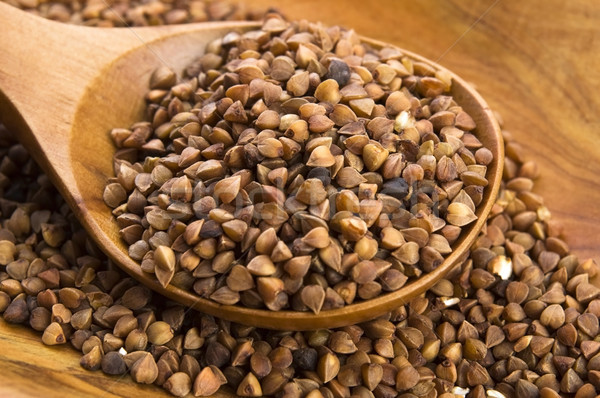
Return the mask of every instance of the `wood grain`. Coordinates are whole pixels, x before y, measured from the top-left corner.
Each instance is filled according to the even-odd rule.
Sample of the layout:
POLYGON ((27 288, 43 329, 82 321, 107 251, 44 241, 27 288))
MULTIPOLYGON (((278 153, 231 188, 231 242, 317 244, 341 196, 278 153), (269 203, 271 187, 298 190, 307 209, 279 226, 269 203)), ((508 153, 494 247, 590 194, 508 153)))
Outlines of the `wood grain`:
MULTIPOLYGON (((128 375, 122 376, 108 376, 100 371, 87 371, 79 366, 80 354, 69 345, 49 347, 42 344, 40 340, 41 334, 20 325, 13 325, 6 323, 0 316, 0 363, 2 364, 0 372, 0 397, 8 398, 127 398, 150 396, 160 398, 174 397, 160 388, 152 385, 140 385, 133 382, 128 375)), ((218 398, 228 398, 232 395, 221 391, 213 397, 218 398)))
POLYGON ((0 374, 0 396, 13 398, 28 397, 40 397, 57 398, 61 397, 102 398, 132 397, 144 394, 151 394, 157 397, 169 397, 170 395, 162 390, 151 386, 141 386, 133 384, 128 377, 110 377, 105 375, 100 371, 90 373, 79 366, 80 355, 69 346, 45 347, 41 344, 39 334, 22 326, 9 325, 0 318, 0 360, 2 367, 0 374))
MULTIPOLYGON (((534 189, 543 196, 554 217, 564 223, 566 238, 574 252, 582 258, 600 259, 600 122, 600 76, 596 71, 600 61, 600 29, 597 23, 600 17, 600 10, 590 1, 533 0, 526 2, 514 0, 501 0, 471 29, 472 24, 495 2, 491 0, 466 1, 452 0, 442 2, 434 0, 405 1, 391 0, 366 2, 358 0, 277 0, 277 6, 289 16, 354 27, 360 34, 393 43, 435 60, 445 53, 439 62, 475 84, 491 106, 502 114, 506 127, 523 146, 526 157, 539 163, 542 173, 534 189)), ((167 396, 159 388, 135 386, 127 377, 118 380, 117 389, 110 387, 116 379, 104 376, 99 372, 86 372, 78 366, 79 355, 68 348, 45 347, 39 341, 39 336, 24 327, 8 326, 0 320, 0 396, 17 397, 60 396, 64 398, 92 396, 167 396), (94 394, 100 390, 107 395, 94 394)), ((271 6, 274 2, 266 0, 254 0, 246 3, 264 7, 271 6)))

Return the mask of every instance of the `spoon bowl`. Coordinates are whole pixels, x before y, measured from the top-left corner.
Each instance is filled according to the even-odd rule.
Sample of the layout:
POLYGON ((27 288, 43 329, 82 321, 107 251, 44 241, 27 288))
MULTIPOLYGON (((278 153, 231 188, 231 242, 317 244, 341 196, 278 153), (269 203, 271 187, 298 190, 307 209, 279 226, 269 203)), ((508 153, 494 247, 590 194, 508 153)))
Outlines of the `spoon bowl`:
MULTIPOLYGON (((440 266, 397 291, 382 295, 374 299, 315 314, 306 312, 260 310, 219 304, 173 286, 162 287, 152 276, 143 272, 139 264, 130 258, 114 218, 102 199, 102 193, 108 179, 113 176, 112 159, 115 149, 108 133, 113 127, 126 126, 143 119, 148 81, 153 70, 165 64, 179 73, 202 53, 207 43, 232 31, 245 31, 261 27, 257 22, 224 22, 145 28, 99 29, 65 25, 41 19, 0 3, 0 109, 0 119, 10 128, 17 132, 22 143, 49 176, 92 238, 114 263, 134 278, 159 293, 188 307, 228 320, 259 327, 283 330, 303 330, 338 327, 370 320, 395 308, 427 290, 464 259, 490 213, 501 182, 503 158, 503 144, 499 128, 487 104, 468 84, 454 74, 452 94, 456 102, 472 116, 477 125, 476 136, 494 154, 494 161, 488 166, 487 177, 489 183, 484 192, 483 202, 476 209, 477 220, 464 229, 452 252, 440 266)), ((400 50, 410 57, 440 69, 444 68, 416 54, 400 50)), ((364 38, 364 42, 379 47, 387 44, 364 38)))

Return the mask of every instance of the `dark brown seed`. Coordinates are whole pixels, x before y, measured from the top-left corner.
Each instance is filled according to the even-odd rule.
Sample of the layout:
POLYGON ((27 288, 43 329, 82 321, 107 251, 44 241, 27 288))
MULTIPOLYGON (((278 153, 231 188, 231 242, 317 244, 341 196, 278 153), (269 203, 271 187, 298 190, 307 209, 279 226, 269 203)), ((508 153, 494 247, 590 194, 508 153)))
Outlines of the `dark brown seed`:
POLYGON ((36 307, 31 311, 29 319, 29 323, 31 327, 35 330, 40 331, 44 331, 48 327, 51 322, 51 314, 46 308, 42 307, 36 307))
POLYGON ((143 286, 134 286, 125 292, 122 297, 122 304, 126 307, 132 310, 138 310, 142 308, 147 304, 151 297, 151 293, 150 290, 143 286))
POLYGON ((409 186, 404 178, 399 177, 388 181, 384 184, 381 193, 391 196, 397 199, 402 200, 408 195, 409 190, 409 186))
POLYGON ((346 85, 350 78, 350 69, 347 64, 343 61, 338 59, 332 59, 329 65, 328 70, 326 77, 329 79, 333 79, 337 82, 340 87, 342 87, 346 85))
POLYGON ((110 375, 120 375, 125 373, 128 370, 122 356, 117 352, 113 351, 105 354, 102 359, 101 366, 103 372, 110 375))
POLYGON ((315 349, 310 347, 301 348, 293 352, 293 360, 294 366, 302 370, 313 371, 316 369, 317 364, 318 354, 315 349))
POLYGON ((5 321, 12 323, 23 323, 27 321, 29 317, 29 311, 26 303, 24 299, 20 298, 15 298, 8 306, 5 310, 3 316, 5 321))
POLYGON ((204 359, 208 365, 213 365, 219 368, 225 365, 230 359, 231 352, 224 346, 220 343, 215 341, 216 342, 209 343, 206 349, 205 355, 204 359))

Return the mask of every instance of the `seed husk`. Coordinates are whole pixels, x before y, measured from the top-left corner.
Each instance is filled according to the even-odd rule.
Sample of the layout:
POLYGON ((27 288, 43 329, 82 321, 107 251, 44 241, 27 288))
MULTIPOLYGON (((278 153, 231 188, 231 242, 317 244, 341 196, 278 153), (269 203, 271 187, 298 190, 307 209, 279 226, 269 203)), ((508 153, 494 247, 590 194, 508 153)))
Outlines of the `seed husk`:
POLYGON ((373 391, 381 381, 383 377, 383 369, 381 365, 377 364, 370 364, 366 363, 361 366, 361 374, 363 383, 368 390, 373 391))
POLYGON ((217 182, 214 189, 214 193, 217 198, 224 203, 229 203, 233 201, 238 194, 240 190, 241 181, 241 177, 239 175, 226 178, 217 182))
POLYGON ((183 397, 187 395, 191 390, 191 382, 190 378, 186 373, 182 372, 176 372, 167 379, 163 385, 164 390, 165 389, 173 395, 179 397, 183 397))
POLYGON ((103 358, 102 352, 99 346, 94 346, 90 351, 82 356, 80 360, 80 365, 84 368, 88 370, 96 370, 100 369, 102 361, 102 356, 103 358))
POLYGON ((175 73, 171 69, 166 66, 161 66, 154 71, 151 76, 150 81, 150 89, 167 89, 174 85, 176 81, 177 77, 175 73))
POLYGON ((295 257, 287 261, 284 265, 284 270, 293 278, 301 278, 305 276, 310 266, 311 262, 311 256, 301 256, 299 257, 295 257))
POLYGON ((51 322, 48 326, 44 331, 42 338, 43 343, 47 345, 51 345, 64 344, 67 340, 64 333, 63 329, 60 324, 56 322, 51 322))
POLYGON ((219 369, 212 366, 207 366, 202 369, 194 381, 193 386, 193 392, 194 396, 211 396, 217 392, 221 386, 227 382, 219 369))
POLYGON ((6 240, 2 240, 0 243, 0 264, 5 266, 14 261, 14 256, 16 253, 16 248, 13 242, 6 240))
POLYGON ((368 144, 363 148, 363 152, 362 154, 365 165, 369 171, 374 171, 380 168, 386 160, 389 154, 387 150, 380 145, 374 144, 368 144))
POLYGON ((244 397, 259 397, 263 395, 262 389, 260 383, 256 377, 252 373, 248 373, 240 383, 236 391, 236 395, 244 397))
POLYGON ((282 302, 278 302, 281 296, 279 295, 283 293, 285 287, 284 283, 281 279, 273 277, 259 277, 257 280, 257 290, 259 294, 267 306, 273 308, 279 308, 282 302))
POLYGON ((153 344, 157 345, 161 345, 167 343, 173 338, 174 334, 172 329, 170 325, 163 321, 156 321, 149 326, 146 332, 148 336, 148 340, 153 344))
POLYGON ((402 233, 396 229, 392 227, 385 227, 381 232, 381 245, 386 249, 396 249, 403 245, 406 242, 402 233))
POLYGON ((52 306, 51 315, 52 321, 56 322, 60 324, 66 324, 71 322, 72 312, 61 303, 58 303, 52 306))
POLYGON ((23 323, 28 319, 29 315, 29 311, 26 303, 24 299, 18 297, 14 299, 8 305, 4 311, 3 316, 6 321, 10 323, 23 323))
POLYGON ((120 183, 113 183, 106 186, 103 195, 103 199, 106 204, 111 208, 115 208, 125 201, 127 197, 127 193, 120 183))
POLYGON ((401 177, 397 177, 390 180, 384 183, 381 193, 388 195, 395 198, 399 200, 403 200, 407 196, 409 192, 409 184, 405 179, 401 177))
POLYGON ((240 300, 240 296, 238 292, 233 290, 226 286, 223 286, 210 295, 210 298, 214 301, 220 304, 227 305, 234 305, 240 300))
POLYGON ((154 261, 157 267, 165 271, 174 271, 176 263, 176 259, 175 255, 173 251, 170 247, 166 246, 159 246, 154 252, 154 261))
POLYGON ((304 181, 297 191, 296 196, 297 200, 308 205, 317 205, 325 199, 327 194, 324 188, 323 183, 320 179, 315 178, 311 178, 304 181))
POLYGON ((269 256, 265 255, 258 255, 251 260, 248 264, 246 268, 252 275, 261 276, 269 276, 275 274, 276 268, 269 256))
POLYGON ((130 371, 132 377, 137 383, 144 384, 151 384, 155 381, 158 376, 158 368, 154 359, 149 353, 146 353, 131 366, 130 371))
POLYGON ((581 315, 577 317, 577 326, 579 330, 580 330, 589 336, 596 336, 599 331, 599 325, 598 318, 595 314, 587 313, 581 315))
POLYGON ((448 213, 446 217, 447 221, 453 225, 461 227, 466 225, 476 220, 477 216, 473 212, 466 204, 458 203, 453 203, 448 206, 448 213))
POLYGON ((341 88, 349 82, 351 72, 349 67, 347 63, 339 59, 335 58, 331 60, 327 69, 327 78, 335 80, 341 88))
POLYGON ((396 376, 396 380, 395 387, 397 391, 405 391, 410 389, 416 386, 419 381, 420 377, 419 372, 412 366, 408 365, 398 369, 396 376))
POLYGON ((576 297, 578 301, 585 304, 594 299, 600 296, 600 289, 593 285, 589 283, 581 283, 577 285, 576 292, 576 297))
POLYGON ((340 228, 342 233, 345 238, 351 241, 357 241, 365 235, 367 231, 367 226, 365 222, 361 219, 357 217, 351 217, 340 220, 340 228))
POLYGON ((221 226, 226 235, 235 242, 241 242, 243 239, 248 227, 247 223, 241 220, 233 220, 224 222, 221 226))
POLYGON ((125 373, 127 369, 125 362, 122 356, 118 352, 112 351, 105 354, 102 359, 101 364, 102 371, 107 374, 112 375, 121 375, 125 373))
POLYGON ((322 383, 327 383, 334 379, 338 374, 340 370, 340 364, 339 360, 337 356, 333 354, 328 352, 319 359, 317 366, 317 373, 322 383))
POLYGON ((374 262, 365 260, 358 263, 352 268, 350 273, 353 281, 359 284, 364 284, 373 281, 377 276, 377 269, 374 262))
POLYGON ((255 286, 253 277, 249 270, 245 267, 238 264, 233 267, 230 272, 227 278, 227 285, 232 291, 236 291, 238 292, 248 290, 255 286))
POLYGON ((487 347, 484 342, 480 340, 472 338, 468 338, 465 340, 463 352, 464 357, 470 360, 481 360, 486 357, 487 351, 487 347))
POLYGON ((331 104, 335 104, 339 102, 341 98, 339 91, 339 84, 336 79, 330 78, 320 83, 317 87, 314 94, 315 98, 321 102, 327 102, 331 104))
POLYGON ((580 390, 584 383, 576 372, 572 369, 568 369, 563 376, 560 383, 560 388, 561 392, 568 393, 574 393, 580 390))
POLYGON ((43 331, 50 325, 51 321, 51 314, 46 308, 42 307, 36 307, 30 312, 29 321, 30 326, 35 330, 39 331, 43 331))
POLYGON ((302 238, 303 242, 313 247, 320 249, 327 247, 329 244, 329 232, 323 227, 318 227, 311 230, 302 238))
POLYGON ((564 310, 559 304, 554 304, 547 307, 542 312, 540 316, 540 322, 544 325, 552 328, 557 329, 563 325, 565 321, 565 314, 564 310))
POLYGON ((335 163, 335 158, 331 153, 329 148, 325 146, 317 146, 311 153, 306 165, 312 167, 332 167, 335 163))
POLYGON ((301 297, 302 301, 313 313, 318 314, 322 308, 325 298, 325 292, 321 286, 317 285, 308 285, 303 288, 301 293, 301 297))
POLYGON ((399 260, 403 263, 410 264, 416 264, 419 260, 419 245, 415 242, 406 242, 399 248, 392 253, 392 256, 399 260))

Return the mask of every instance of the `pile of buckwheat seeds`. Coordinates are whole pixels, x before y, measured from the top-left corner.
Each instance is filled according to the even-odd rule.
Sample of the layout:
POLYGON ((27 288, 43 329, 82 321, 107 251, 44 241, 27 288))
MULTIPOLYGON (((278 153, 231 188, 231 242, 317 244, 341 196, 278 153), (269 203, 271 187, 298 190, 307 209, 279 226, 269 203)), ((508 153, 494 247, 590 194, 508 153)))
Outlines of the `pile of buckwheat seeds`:
POLYGON ((137 383, 156 384, 176 396, 209 396, 220 390, 243 396, 313 397, 552 397, 567 396, 579 398, 595 397, 600 391, 600 340, 599 336, 600 290, 589 282, 599 271, 594 261, 578 261, 561 238, 561 227, 551 216, 542 199, 531 191, 538 174, 536 163, 522 159, 521 149, 508 132, 504 133, 506 152, 504 182, 487 224, 463 263, 421 297, 377 320, 337 329, 305 332, 276 332, 236 324, 190 311, 151 292, 113 266, 89 239, 49 181, 10 132, 0 126, 0 312, 6 322, 27 325, 40 332, 45 345, 69 344, 82 352, 81 367, 114 375, 129 374, 137 383))
POLYGON ((393 47, 376 49, 362 43, 354 31, 304 22, 286 22, 280 15, 268 14, 261 29, 242 33, 233 32, 208 44, 204 55, 186 69, 188 77, 180 81, 168 67, 159 67, 151 77, 147 112, 150 121, 112 130, 111 135, 118 149, 113 160, 116 177, 108 181, 103 200, 112 208, 132 258, 140 262, 141 269, 166 286, 171 283, 221 304, 275 310, 313 311, 330 310, 400 289, 410 279, 438 268, 463 229, 476 220, 475 210, 482 202, 488 166, 494 158, 474 134, 475 122, 452 98, 450 73, 409 58, 393 47))

